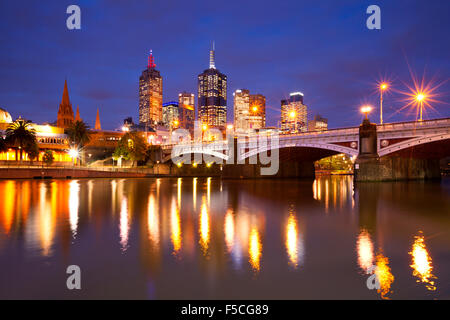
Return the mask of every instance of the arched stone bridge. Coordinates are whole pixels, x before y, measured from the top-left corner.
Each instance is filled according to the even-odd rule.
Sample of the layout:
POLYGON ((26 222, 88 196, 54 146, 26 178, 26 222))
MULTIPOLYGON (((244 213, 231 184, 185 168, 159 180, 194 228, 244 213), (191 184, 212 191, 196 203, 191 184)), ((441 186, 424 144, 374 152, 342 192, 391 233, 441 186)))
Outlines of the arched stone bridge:
MULTIPOLYGON (((320 132, 308 132, 297 134, 279 135, 278 143, 271 140, 269 135, 267 145, 258 144, 258 136, 238 139, 237 150, 237 161, 241 162, 260 153, 278 149, 280 153, 280 159, 302 160, 317 160, 330 155, 341 153, 357 157, 360 153, 360 127, 333 129, 320 132)), ((450 155, 450 118, 410 122, 390 123, 376 126, 376 144, 377 148, 376 152, 379 157, 383 157, 395 154, 416 153, 425 158, 442 158, 450 155)), ((170 160, 173 155, 177 157, 189 154, 200 154, 212 156, 230 162, 230 156, 233 152, 228 141, 217 141, 208 143, 194 143, 162 146, 167 153, 164 161, 170 160)))

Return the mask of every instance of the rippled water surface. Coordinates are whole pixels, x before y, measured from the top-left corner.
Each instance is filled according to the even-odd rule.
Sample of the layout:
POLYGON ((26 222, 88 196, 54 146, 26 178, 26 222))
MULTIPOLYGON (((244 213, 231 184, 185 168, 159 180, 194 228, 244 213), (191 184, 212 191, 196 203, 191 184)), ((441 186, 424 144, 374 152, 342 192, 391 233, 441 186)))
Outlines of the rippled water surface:
POLYGON ((224 299, 314 299, 319 298, 394 299, 405 298, 450 299, 450 180, 445 179, 440 182, 408 182, 353 185, 352 177, 320 177, 313 181, 283 180, 224 180, 208 178, 60 180, 49 181, 0 180, 0 298, 67 298, 224 299), (77 264, 81 269, 81 291, 66 289, 66 267, 77 264), (379 278, 379 289, 373 287, 379 278))

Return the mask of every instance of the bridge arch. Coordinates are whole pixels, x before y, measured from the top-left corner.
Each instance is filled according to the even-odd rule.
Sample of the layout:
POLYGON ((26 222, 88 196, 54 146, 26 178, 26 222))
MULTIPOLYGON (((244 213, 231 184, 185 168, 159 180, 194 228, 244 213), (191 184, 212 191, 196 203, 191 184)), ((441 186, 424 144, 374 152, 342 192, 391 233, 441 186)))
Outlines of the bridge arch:
MULTIPOLYGON (((228 155, 216 150, 205 149, 203 150, 184 150, 180 152, 175 152, 175 157, 180 157, 184 156, 188 154, 194 155, 197 154, 213 156, 222 160, 227 161, 228 159, 228 155)), ((163 163, 172 160, 173 156, 170 154, 163 159, 163 163)))
POLYGON ((278 149, 279 151, 290 148, 291 149, 295 148, 304 149, 314 149, 319 151, 315 153, 320 156, 320 150, 323 150, 323 154, 324 156, 317 159, 316 160, 332 155, 336 154, 343 153, 349 156, 358 156, 358 150, 353 148, 340 145, 325 143, 310 143, 298 142, 296 143, 281 143, 275 147, 267 146, 252 149, 240 155, 238 160, 243 161, 248 158, 255 155, 272 150, 278 149))
POLYGON ((437 142, 443 142, 447 140, 450 142, 450 133, 445 133, 441 134, 437 134, 428 136, 424 136, 406 140, 391 145, 383 148, 378 151, 378 155, 381 157, 419 146, 425 146, 425 145, 437 142))

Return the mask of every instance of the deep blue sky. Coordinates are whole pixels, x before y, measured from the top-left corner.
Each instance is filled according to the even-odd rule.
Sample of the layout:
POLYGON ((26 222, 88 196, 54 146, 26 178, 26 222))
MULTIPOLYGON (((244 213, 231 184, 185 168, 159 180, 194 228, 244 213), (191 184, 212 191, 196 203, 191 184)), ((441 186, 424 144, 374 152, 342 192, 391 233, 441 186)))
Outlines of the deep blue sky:
MULTIPOLYGON (((267 98, 267 124, 276 125, 280 115, 280 101, 294 91, 303 91, 310 116, 319 113, 329 118, 329 127, 353 126, 360 123, 359 105, 367 102, 377 104, 376 81, 385 75, 393 79, 395 88, 405 90, 403 82, 412 83, 407 64, 420 76, 426 71, 426 78, 441 82, 450 78, 450 44, 448 35, 450 30, 450 0, 399 0, 367 1, 363 0, 259 1, 147 1, 142 0, 112 1, 15 0, 0 2, 0 107, 7 109, 14 118, 20 115, 36 122, 55 121, 65 77, 68 81, 70 97, 74 110, 79 104, 82 118, 93 127, 98 106, 103 127, 109 129, 119 128, 125 117, 132 116, 137 121, 138 109, 138 78, 146 66, 148 49, 153 49, 157 67, 163 76, 164 102, 177 99, 178 93, 184 90, 197 94, 197 75, 207 68, 211 41, 216 40, 216 67, 228 76, 228 119, 232 120, 233 98, 232 93, 239 88, 248 88, 254 93, 263 93, 267 98), (66 7, 71 4, 78 4, 82 10, 81 30, 71 31, 66 28, 66 7), (368 30, 366 26, 366 7, 374 3, 381 7, 382 30, 368 30)), ((393 93, 385 98, 385 121, 398 121, 416 118, 414 112, 394 113, 403 104, 400 94, 393 93)), ((436 111, 428 113, 428 117, 450 117, 449 104, 434 104, 436 111)), ((450 85, 447 81, 439 90, 442 94, 439 100, 449 102, 450 85)))

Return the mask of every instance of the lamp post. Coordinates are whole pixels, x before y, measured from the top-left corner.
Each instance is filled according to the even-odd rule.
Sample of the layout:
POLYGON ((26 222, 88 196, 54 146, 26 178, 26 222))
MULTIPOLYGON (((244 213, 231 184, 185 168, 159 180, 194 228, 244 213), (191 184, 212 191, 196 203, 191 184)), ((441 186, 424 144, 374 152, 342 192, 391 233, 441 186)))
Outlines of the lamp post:
POLYGON ((73 164, 75 167, 76 160, 79 154, 78 150, 74 149, 70 149, 69 151, 69 155, 73 160, 73 164))
POLYGON ((380 93, 380 124, 383 124, 383 92, 387 90, 389 88, 389 84, 385 82, 383 82, 379 85, 380 93))
POLYGON ((362 106, 360 110, 361 110, 361 111, 365 116, 365 120, 368 120, 368 114, 372 111, 372 107, 368 105, 364 105, 366 106, 362 106))
POLYGON ((424 101, 426 98, 425 94, 421 92, 419 92, 416 96, 415 98, 416 100, 419 104, 419 111, 420 115, 419 118, 419 122, 422 122, 423 120, 423 105, 424 101))

